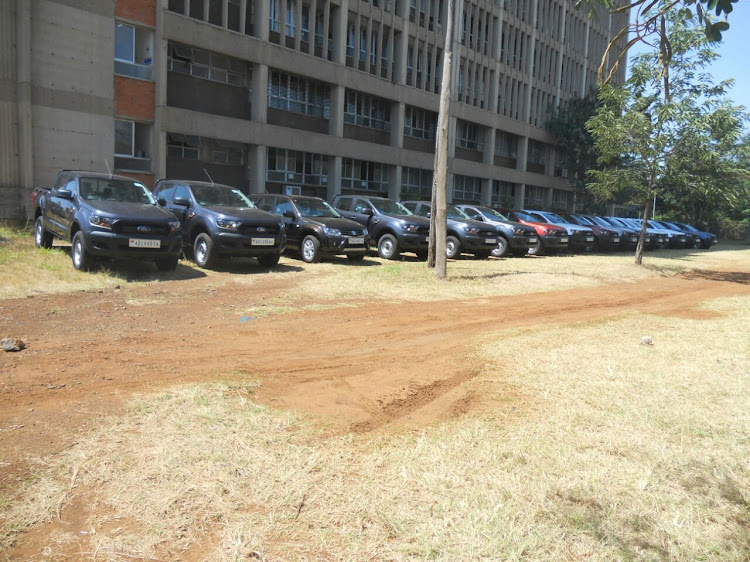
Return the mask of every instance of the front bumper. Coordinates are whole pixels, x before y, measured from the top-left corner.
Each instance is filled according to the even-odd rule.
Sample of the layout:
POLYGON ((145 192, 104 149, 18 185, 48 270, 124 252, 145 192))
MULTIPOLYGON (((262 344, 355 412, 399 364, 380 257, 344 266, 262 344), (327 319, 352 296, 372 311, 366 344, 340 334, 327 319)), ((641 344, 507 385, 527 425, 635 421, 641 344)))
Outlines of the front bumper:
POLYGON ((542 244, 543 248, 548 249, 561 249, 568 248, 569 244, 569 238, 567 235, 563 237, 560 236, 547 234, 547 235, 538 236, 542 244))
POLYGON ((270 254, 279 254, 284 251, 286 244, 286 235, 277 233, 264 236, 257 235, 251 236, 243 234, 231 232, 220 232, 212 236, 212 240, 215 248, 220 255, 225 256, 232 256, 255 257, 270 254))
POLYGON ((531 248, 535 246, 539 238, 536 234, 531 235, 514 235, 510 242, 510 246, 512 250, 520 250, 527 249, 531 248))
POLYGON ((429 245, 429 233, 422 234, 418 233, 402 233, 398 236, 398 240, 401 250, 406 251, 418 251, 427 250, 429 245))
POLYGON ((178 231, 166 236, 155 235, 151 236, 138 236, 126 234, 121 234, 111 231, 95 230, 83 234, 87 252, 98 257, 107 257, 115 259, 161 259, 169 257, 179 257, 182 247, 182 232, 178 231), (131 240, 135 241, 134 244, 154 244, 158 243, 158 247, 131 246, 131 240))
POLYGON ((324 255, 354 255, 365 254, 369 251, 370 237, 364 236, 327 236, 322 241, 321 250, 324 255), (362 239, 363 243, 356 243, 357 239, 362 239), (352 243, 353 239, 355 243, 352 243))
POLYGON ((498 236, 496 235, 488 235, 484 236, 480 235, 466 235, 460 240, 462 245, 462 250, 467 252, 486 251, 491 250, 498 245, 498 236))

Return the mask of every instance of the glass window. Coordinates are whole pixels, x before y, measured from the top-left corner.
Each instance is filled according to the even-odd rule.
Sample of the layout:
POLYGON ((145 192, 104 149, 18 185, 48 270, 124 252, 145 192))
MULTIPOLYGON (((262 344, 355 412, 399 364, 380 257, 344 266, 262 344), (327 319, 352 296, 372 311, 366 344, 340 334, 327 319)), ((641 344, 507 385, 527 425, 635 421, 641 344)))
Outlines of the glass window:
POLYGON ((134 121, 115 120, 115 155, 134 156, 134 121))
POLYGON ((135 29, 133 26, 118 22, 117 21, 115 32, 115 59, 128 62, 135 62, 135 29))

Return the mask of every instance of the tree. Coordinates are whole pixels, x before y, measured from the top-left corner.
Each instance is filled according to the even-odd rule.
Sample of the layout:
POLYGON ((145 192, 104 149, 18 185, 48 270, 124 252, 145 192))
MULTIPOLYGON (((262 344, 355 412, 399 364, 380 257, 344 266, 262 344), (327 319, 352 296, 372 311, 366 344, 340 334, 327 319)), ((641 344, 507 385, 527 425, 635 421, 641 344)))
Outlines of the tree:
POLYGON ((630 77, 624 87, 602 86, 599 98, 601 106, 596 115, 590 119, 587 126, 600 153, 599 163, 603 168, 590 172, 595 181, 588 185, 593 192, 608 197, 624 193, 629 194, 630 202, 643 208, 644 223, 636 250, 635 264, 641 264, 646 227, 654 197, 669 193, 670 186, 680 186, 693 192, 715 193, 731 191, 732 182, 740 180, 746 172, 733 155, 741 140, 742 125, 748 119, 742 108, 732 106, 725 97, 729 82, 714 84, 712 78, 702 70, 718 56, 710 47, 704 34, 696 27, 696 22, 679 15, 669 21, 668 38, 671 48, 671 95, 665 95, 665 84, 657 63, 659 55, 654 53, 641 55, 634 60, 630 77))

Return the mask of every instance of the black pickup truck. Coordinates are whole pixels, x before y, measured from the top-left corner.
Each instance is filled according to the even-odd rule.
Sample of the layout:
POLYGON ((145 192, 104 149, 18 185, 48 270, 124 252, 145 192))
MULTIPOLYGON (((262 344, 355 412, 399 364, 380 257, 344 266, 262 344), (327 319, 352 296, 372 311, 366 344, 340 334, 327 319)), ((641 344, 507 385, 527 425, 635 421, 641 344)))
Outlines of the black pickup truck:
POLYGON ((381 197, 363 196, 335 195, 333 205, 341 214, 345 218, 353 220, 361 224, 367 228, 372 239, 377 241, 377 249, 380 257, 386 259, 397 259, 401 251, 407 251, 414 252, 421 259, 427 259, 429 236, 429 220, 417 216, 397 202, 381 197))
POLYGON ((286 244, 286 234, 284 224, 280 218, 257 208, 239 189, 229 186, 199 181, 164 179, 157 182, 154 191, 159 203, 176 216, 182 225, 185 245, 191 250, 196 264, 205 268, 212 268, 222 256, 255 257, 262 266, 271 267, 277 265, 286 244))
POLYGON ((74 267, 79 270, 90 269, 97 258, 153 260, 161 271, 173 271, 178 264, 182 243, 182 233, 180 224, 171 213, 159 207, 151 192, 141 183, 128 177, 93 172, 64 170, 60 172, 53 189, 37 188, 31 193, 35 219, 34 239, 36 247, 51 248, 55 237, 72 244, 71 255, 74 267))

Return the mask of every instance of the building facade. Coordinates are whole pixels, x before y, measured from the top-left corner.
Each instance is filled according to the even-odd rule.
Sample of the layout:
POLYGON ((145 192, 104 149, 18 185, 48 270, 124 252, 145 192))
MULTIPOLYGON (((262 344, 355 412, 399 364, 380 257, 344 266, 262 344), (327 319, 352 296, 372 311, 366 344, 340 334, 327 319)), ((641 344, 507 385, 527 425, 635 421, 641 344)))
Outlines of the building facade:
MULTIPOLYGON (((300 192, 330 199, 337 193, 364 193, 400 199, 430 197, 448 0, 0 0, 0 217, 15 217, 27 210, 28 191, 35 185, 50 185, 60 169, 75 168, 122 173, 139 179, 149 186, 161 177, 207 179, 240 187, 249 192, 300 192)), ((572 0, 456 0, 448 200, 497 206, 573 210, 576 201, 556 157, 553 138, 543 128, 547 116, 574 96, 583 96, 596 82, 596 72, 611 37, 627 24, 628 14, 612 16, 604 10, 593 20, 574 8, 572 0)))

